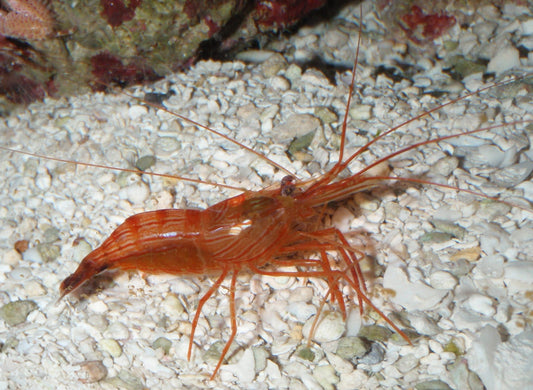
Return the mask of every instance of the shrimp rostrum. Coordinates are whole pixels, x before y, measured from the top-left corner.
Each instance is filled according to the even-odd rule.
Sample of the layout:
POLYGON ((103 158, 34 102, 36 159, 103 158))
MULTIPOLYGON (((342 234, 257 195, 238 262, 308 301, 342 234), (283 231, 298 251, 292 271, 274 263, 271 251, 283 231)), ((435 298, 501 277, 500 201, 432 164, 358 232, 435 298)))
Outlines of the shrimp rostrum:
MULTIPOLYGON (((369 169, 411 149, 446 139, 492 129, 483 128, 413 144, 376 161, 353 175, 342 179, 339 176, 353 160, 380 139, 400 127, 393 128, 379 135, 346 159, 343 154, 346 136, 347 118, 345 113, 342 130, 339 161, 322 176, 303 182, 288 174, 278 185, 258 191, 247 191, 202 210, 168 209, 145 212, 129 217, 100 246, 85 257, 75 272, 60 283, 61 296, 65 296, 96 275, 107 270, 137 270, 149 273, 166 273, 176 275, 215 275, 216 280, 199 302, 192 324, 188 353, 190 360, 195 333, 202 307, 221 285, 226 278, 230 278, 229 299, 231 331, 211 378, 215 377, 237 333, 235 293, 237 276, 243 271, 272 276, 318 277, 326 280, 329 290, 325 297, 337 302, 343 315, 346 316, 346 305, 340 286, 344 283, 355 292, 361 311, 364 304, 371 307, 398 333, 410 344, 408 336, 377 308, 368 297, 363 276, 359 264, 364 255, 362 250, 352 247, 343 233, 333 227, 323 227, 325 205, 331 202, 341 200, 391 181, 402 180, 419 184, 446 185, 427 182, 420 179, 369 175, 369 169), (293 272, 281 267, 293 267, 293 272)), ((478 90, 413 118, 411 122, 447 105, 479 92, 478 90)), ((354 86, 355 71, 354 67, 347 106, 349 106, 354 86)))

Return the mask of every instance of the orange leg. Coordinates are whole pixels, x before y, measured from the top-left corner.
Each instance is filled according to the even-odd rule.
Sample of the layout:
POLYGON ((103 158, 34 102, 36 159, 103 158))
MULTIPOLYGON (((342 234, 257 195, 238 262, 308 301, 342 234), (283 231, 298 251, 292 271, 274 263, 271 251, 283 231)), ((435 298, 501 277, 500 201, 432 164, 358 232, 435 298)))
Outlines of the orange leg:
POLYGON ((203 306, 206 302, 220 286, 223 281, 227 275, 229 271, 228 269, 224 269, 221 275, 211 287, 204 295, 200 300, 192 323, 192 328, 190 338, 189 346, 187 355, 187 359, 190 361, 195 332, 201 311, 203 306))
POLYGON ((213 380, 219 369, 236 335, 237 329, 236 319, 235 296, 235 289, 237 274, 238 273, 233 269, 230 290, 230 307, 231 327, 231 331, 230 336, 223 349, 219 360, 209 380, 213 380))

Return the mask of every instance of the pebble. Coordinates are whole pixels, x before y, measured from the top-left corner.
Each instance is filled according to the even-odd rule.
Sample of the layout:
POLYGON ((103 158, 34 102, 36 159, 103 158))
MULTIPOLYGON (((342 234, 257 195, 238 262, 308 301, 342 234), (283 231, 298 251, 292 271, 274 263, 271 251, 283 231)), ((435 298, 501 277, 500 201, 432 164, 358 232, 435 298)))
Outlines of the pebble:
POLYGON ((454 276, 448 272, 444 271, 434 271, 430 276, 430 283, 433 288, 438 289, 447 290, 451 290, 458 284, 458 280, 454 276))
POLYGON ((514 261, 508 263, 504 265, 504 280, 508 289, 511 294, 518 293, 524 294, 527 291, 531 290, 531 286, 533 285, 533 265, 531 261, 514 261))
POLYGON ((301 137, 312 132, 317 130, 321 128, 321 124, 320 119, 312 115, 308 114, 293 114, 278 126, 276 130, 280 138, 285 139, 291 139, 301 137))
POLYGON ((276 76, 271 78, 270 82, 270 86, 274 89, 280 91, 287 91, 291 87, 290 83, 287 79, 282 76, 276 76))
POLYGON ((38 174, 35 180, 35 183, 36 187, 43 191, 48 191, 51 185, 51 178, 49 174, 47 173, 41 173, 39 174, 38 174))
POLYGON ((431 380, 427 381, 421 382, 415 385, 415 389, 418 390, 452 390, 452 388, 446 383, 440 380, 431 380))
POLYGON ((336 355, 337 355, 344 359, 349 360, 355 363, 358 359, 362 357, 369 351, 371 347, 371 343, 363 338, 357 337, 344 337, 339 340, 338 345, 336 351, 336 355))
POLYGON ((24 284, 24 290, 26 294, 27 297, 35 297, 44 296, 47 292, 45 288, 44 288, 42 284, 35 280, 30 280, 24 284))
POLYGON ((383 280, 383 286, 387 289, 395 291, 397 293, 390 299, 395 303, 402 306, 408 311, 425 310, 429 310, 435 307, 444 297, 447 293, 447 291, 433 288, 428 286, 420 281, 414 282, 409 281, 404 269, 398 266, 391 265, 386 268, 383 280))
POLYGON ((142 364, 146 369, 159 376, 170 378, 174 375, 174 371, 165 366, 154 356, 143 356, 142 364))
POLYGON ((135 121, 140 120, 138 119, 144 116, 147 115, 148 111, 147 107, 143 105, 135 104, 130 107, 128 111, 128 114, 131 119, 135 121))
POLYGON ((372 343, 369 351, 362 357, 358 359, 358 363, 362 364, 371 365, 377 364, 383 361, 385 357, 386 352, 384 348, 380 344, 376 343, 372 343))
POLYGON ((123 324, 119 322, 114 322, 105 330, 104 335, 109 338, 120 340, 125 340, 129 338, 129 329, 123 324))
POLYGON ((169 355, 168 354, 172 345, 172 342, 168 339, 164 337, 158 337, 152 344, 152 348, 156 350, 160 348, 162 349, 165 355, 169 355))
MULTIPOLYGON (((240 383, 249 383, 253 381, 256 375, 255 366, 255 359, 254 354, 252 348, 246 348, 240 359, 236 364, 232 364, 223 366, 223 371, 227 371, 232 373, 236 377, 237 377, 240 383)), ((221 379, 222 377, 222 371, 221 373, 221 379)))
POLYGON ((479 273, 483 274, 483 279, 484 277, 497 278, 502 277, 504 273, 504 268, 505 258, 501 255, 492 255, 483 257, 479 260, 475 268, 475 273, 479 273))
POLYGON ((356 308, 355 308, 348 313, 346 321, 346 331, 345 336, 356 336, 358 335, 362 325, 362 319, 360 311, 356 308))
POLYGON ((393 332, 389 329, 383 326, 377 325, 369 325, 367 326, 363 326, 360 330, 358 336, 366 339, 372 341, 377 341, 384 342, 389 339, 393 332))
POLYGON ((105 313, 109 311, 109 308, 105 302, 101 300, 97 300, 99 301, 94 301, 89 304, 87 308, 88 308, 88 310, 96 314, 101 314, 105 313))
POLYGON ((447 233, 454 237, 460 239, 458 240, 463 240, 466 233, 466 229, 452 222, 447 220, 438 219, 434 219, 430 222, 435 226, 435 228, 441 232, 447 233))
POLYGON ((119 357, 122 353, 122 349, 120 345, 116 340, 112 339, 101 339, 98 344, 101 350, 106 352, 110 354, 113 358, 119 357))
POLYGON ((317 307, 312 304, 307 303, 303 302, 294 302, 289 304, 287 308, 288 312, 294 316, 298 322, 303 322, 307 321, 310 317, 315 315, 317 311, 317 307))
POLYGON ((326 107, 320 106, 321 107, 316 107, 314 111, 314 115, 320 119, 323 123, 330 124, 337 121, 339 119, 338 118, 337 114, 333 111, 326 107))
POLYGON ((139 182, 133 185, 129 185, 119 190, 119 194, 120 198, 128 200, 131 204, 136 205, 140 205, 144 203, 148 198, 151 192, 145 182, 139 182))
POLYGON ((348 373, 353 371, 354 369, 354 365, 350 362, 345 359, 342 358, 335 353, 330 352, 326 352, 327 359, 328 361, 335 370, 337 372, 340 374, 348 373))
POLYGON ((20 324, 25 322, 27 317, 29 313, 37 309, 38 305, 34 301, 28 300, 21 300, 4 304, 0 309, 0 317, 5 321, 8 326, 12 327, 20 324))
POLYGON ((142 390, 146 389, 141 379, 135 376, 127 370, 121 370, 118 374, 118 376, 106 379, 106 383, 108 383, 116 388, 124 388, 127 390, 142 390))
MULTIPOLYGON (((13 249, 11 249, 4 253, 3 252, 2 263, 5 265, 15 266, 16 265, 22 260, 22 255, 17 250, 13 249)), ((26 252, 25 250, 24 253, 26 252)))
POLYGON ((77 206, 75 202, 73 200, 69 199, 66 199, 62 200, 57 200, 54 204, 54 205, 57 210, 66 220, 70 220, 73 219, 75 211, 77 210, 77 206))
POLYGON ((140 157, 135 163, 135 167, 141 171, 145 171, 151 167, 156 163, 156 157, 152 155, 147 155, 140 157))
POLYGON ((161 304, 162 312, 171 318, 175 318, 181 315, 185 310, 181 302, 178 297, 174 294, 168 294, 164 299, 161 304))
POLYGON ((519 51, 509 43, 508 45, 497 52, 491 59, 488 64, 487 69, 488 72, 493 72, 497 74, 500 74, 506 71, 515 67, 519 67, 520 65, 519 51))
POLYGON ((492 317, 496 312, 495 308, 493 306, 493 302, 489 297, 479 294, 472 294, 467 300, 466 302, 470 309, 478 313, 488 317, 492 317))
MULTIPOLYGON (((338 383, 337 390, 346 390, 361 389, 368 388, 367 386, 369 378, 368 374, 361 370, 355 370, 351 372, 346 374, 341 374, 340 378, 340 382, 338 383)), ((379 386, 375 386, 374 388, 379 388, 379 386)))
POLYGON ((351 223, 354 218, 354 216, 352 212, 346 208, 341 206, 337 208, 332 217, 331 224, 342 232, 347 232, 350 228, 351 223))
MULTIPOLYGON (((60 248, 59 246, 47 243, 41 243, 36 246, 36 248, 39 253, 41 261, 45 263, 53 262, 59 257, 60 253, 60 248)), ((29 249, 25 254, 30 251, 29 249)))
POLYGON ((314 377, 324 390, 333 390, 337 387, 335 385, 339 382, 339 378, 336 373, 333 367, 329 365, 320 365, 314 369, 313 374, 314 377))
POLYGON ((76 240, 76 242, 72 247, 72 251, 71 255, 74 262, 79 263, 92 251, 92 248, 88 242, 84 239, 79 239, 81 240, 76 240))
MULTIPOLYGON (((333 341, 339 339, 345 331, 345 325, 341 313, 337 312, 330 312, 322 316, 311 339, 320 343, 333 341)), ((314 315, 304 324, 303 333, 306 338, 308 338, 311 327, 315 319, 314 315)))
POLYGON ((255 362, 255 368, 256 372, 259 372, 265 370, 268 364, 268 358, 270 355, 266 348, 262 346, 258 346, 260 347, 254 347, 252 348, 254 356, 255 362))
POLYGON ((314 348, 309 347, 306 345, 300 345, 296 350, 293 355, 294 356, 301 359, 306 360, 310 362, 314 362, 320 359, 319 354, 316 353, 313 349, 314 348))
POLYGON ((492 182, 503 187, 508 188, 513 187, 521 183, 529 177, 533 171, 533 161, 526 161, 528 162, 519 163, 494 172, 490 174, 490 178, 492 182))
POLYGON ((32 278, 33 274, 30 268, 26 267, 18 267, 14 269, 8 274, 10 280, 18 282, 26 281, 32 278))
POLYGON ((368 105, 356 105, 349 109, 349 111, 350 117, 354 120, 359 120, 364 121, 369 120, 372 116, 372 106, 368 105))
POLYGON ((266 50, 253 50, 249 50, 241 51, 236 56, 236 60, 254 63, 262 63, 277 53, 266 50))
POLYGON ((104 365, 102 361, 98 360, 99 361, 88 361, 78 364, 82 368, 79 372, 79 378, 80 382, 85 383, 94 383, 100 381, 105 378, 108 374, 107 368, 104 365))
POLYGON ((408 354, 403 356, 395 363, 395 367, 397 367, 400 372, 405 373, 406 373, 412 370, 417 367, 419 363, 419 359, 418 359, 412 354, 408 354))
POLYGON ((412 313, 408 315, 409 322, 412 328, 419 334, 431 336, 438 334, 441 331, 436 322, 425 314, 420 312, 421 313, 412 313))

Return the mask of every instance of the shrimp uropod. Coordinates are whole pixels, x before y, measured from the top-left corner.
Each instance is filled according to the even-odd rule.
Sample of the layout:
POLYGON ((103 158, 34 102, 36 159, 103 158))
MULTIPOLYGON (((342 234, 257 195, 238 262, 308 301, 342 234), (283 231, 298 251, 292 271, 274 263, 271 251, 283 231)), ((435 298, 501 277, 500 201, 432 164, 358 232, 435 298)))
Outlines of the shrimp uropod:
MULTIPOLYGON (((239 287, 235 269, 227 269, 214 278, 200 279, 201 290, 190 280, 165 282, 167 277, 148 276, 146 281, 134 273, 118 275, 115 288, 105 290, 62 314, 46 309, 48 321, 63 321, 68 312, 72 332, 67 335, 63 327, 54 340, 56 347, 70 341, 68 348, 60 349, 70 363, 113 356, 113 362, 105 362, 119 380, 126 372, 137 372, 148 381, 164 380, 170 386, 197 383, 183 372, 197 372, 203 361, 209 360, 208 373, 213 369, 208 353, 198 352, 205 345, 217 346, 213 339, 228 340, 227 317, 236 318, 240 329, 254 329, 236 336, 237 345, 244 346, 220 372, 223 379, 236 375, 241 384, 254 379, 245 375, 256 372, 253 352, 276 355, 265 362, 273 381, 276 362, 286 362, 294 380, 305 382, 311 374, 291 372, 291 361, 303 370, 316 368, 315 362, 331 363, 319 348, 312 348, 318 359, 312 362, 299 356, 294 345, 302 343, 301 323, 314 321, 283 302, 321 305, 325 295, 335 305, 342 305, 345 291, 331 289, 338 276, 324 271, 323 278, 292 278, 287 270, 282 277, 251 278, 253 297, 239 287), (204 303, 196 332, 192 368, 186 363, 190 329, 182 324, 192 318, 182 307, 193 313, 198 302, 204 303), (173 341, 169 356, 156 353, 128 362, 127 358, 151 347, 157 333, 173 341), (112 355, 104 340, 116 340, 123 352, 112 355), (305 299, 309 286, 323 288, 324 292, 305 299), (268 342, 261 344, 256 328, 258 321, 268 331, 258 333, 268 342), (238 303, 237 315, 231 316, 233 293, 238 303), (291 288, 270 290, 269 285, 285 283, 291 288), (206 291, 223 293, 202 302, 206 291), (258 311, 264 301, 264 313, 258 311)), ((461 339, 491 323, 490 316, 507 325, 513 337, 526 319, 514 311, 504 320, 489 292, 491 284, 479 285, 487 264, 470 277, 467 271, 483 250, 497 264, 504 261, 496 255, 500 245, 489 242, 497 239, 508 250, 529 228, 521 211, 500 203, 488 203, 462 192, 456 201, 455 192, 409 185, 391 190, 381 188, 356 197, 363 229, 372 235, 370 242, 381 242, 376 253, 378 267, 388 264, 383 278, 396 290, 396 297, 371 278, 367 294, 378 308, 385 308, 387 299, 405 308, 416 332, 427 335, 417 342, 418 348, 452 344, 461 349, 461 339), (425 291, 427 298, 438 299, 435 289, 447 292, 429 308, 402 294, 401 288, 425 291), (437 241, 445 227, 462 232, 466 238, 437 241), (475 321, 461 317, 469 307, 477 308, 480 318, 475 321), (451 292, 457 287, 457 309, 450 307, 451 292), (432 343, 427 339, 437 326, 441 331, 432 343), (428 233, 428 242, 421 241, 423 231, 428 233), (451 330, 456 323, 465 328, 451 330), (440 228, 427 223, 432 219, 440 228), (380 200, 394 200, 388 205, 380 200)), ((77 160, 117 165, 153 153, 159 159, 153 171, 183 173, 251 190, 263 188, 269 178, 275 192, 286 174, 230 144, 196 130, 167 113, 149 109, 124 96, 94 95, 76 106, 60 107, 53 113, 54 125, 39 126, 38 120, 32 119, 36 134, 45 135, 40 153, 57 156, 57 150, 65 150, 77 160), (111 114, 110 99, 128 115, 111 114), (218 175, 231 168, 230 176, 220 180, 218 175), (115 134, 96 130, 113 128, 115 134)), ((296 109, 283 106, 276 91, 261 75, 266 67, 210 63, 199 63, 188 75, 179 75, 177 95, 168 100, 200 122, 219 129, 219 122, 238 139, 288 167, 302 179, 310 178, 313 172, 338 161, 332 143, 338 135, 332 122, 319 129, 313 141, 315 163, 291 162, 285 153, 287 140, 274 131, 294 118, 308 120, 316 107, 335 107, 341 123, 348 91, 347 85, 330 86, 320 74, 311 70, 291 80, 292 89, 283 92, 295 101, 296 109), (251 95, 250 88, 260 88, 264 96, 251 95), (268 146, 270 135, 282 145, 268 146), (208 89, 196 80, 207 77, 208 89), (200 106, 188 111, 193 101, 200 106)), ((143 210, 174 206, 206 208, 237 194, 231 190, 191 184, 135 175, 116 175, 85 167, 60 166, 11 154, 12 161, 6 167, 16 173, 17 162, 24 167, 26 175, 13 174, 12 191, 15 195, 12 207, 22 225, 18 233, 24 237, 35 226, 46 232, 46 226, 69 226, 58 234, 63 242, 72 243, 72 237, 81 236, 92 243, 103 243, 103 230, 110 232, 128 216, 143 210), (30 204, 16 198, 16 191, 35 191, 30 204)), ((371 99, 378 99, 372 109, 384 113, 366 123, 354 121, 362 133, 348 133, 346 153, 371 140, 378 133, 401 121, 437 104, 436 99, 382 78, 364 81, 370 70, 362 66, 358 90, 375 88, 374 96, 357 96, 355 109, 364 114, 371 99), (390 87, 405 90, 402 98, 390 87)), ((382 139, 372 153, 362 154, 351 170, 371 165, 376 159, 418 141, 459 132, 481 116, 472 109, 473 101, 485 103, 485 115, 499 117, 495 98, 485 95, 458 103, 382 139), (450 125, 432 130, 431 120, 450 125)), ((432 166, 454 166, 457 145, 444 143, 416 149, 389 162, 401 177, 423 176, 440 183, 444 176, 432 166)), ((461 155, 471 166, 463 165, 454 172, 452 185, 470 184, 492 196, 500 190, 485 179, 498 170, 482 164, 477 172, 475 156, 461 155)), ((343 252, 349 245, 330 246, 339 237, 324 228, 319 239, 322 246, 308 246, 310 237, 303 235, 291 248, 343 252)), ((512 130, 503 127, 488 131, 491 136, 472 137, 471 142, 506 142, 509 132, 515 130, 517 144, 525 142, 523 129, 517 124, 512 130)), ((24 146, 31 133, 19 134, 27 118, 10 118, 11 137, 24 146)), ((523 106, 509 104, 506 122, 528 119, 523 106)), ((337 214, 325 209, 324 218, 341 219, 342 215, 356 213, 350 199, 337 214)), ((66 247, 60 257, 71 258, 70 271, 80 262, 78 246, 66 247)), ((518 286, 508 307, 521 306, 522 292, 518 286)), ((520 264, 527 260, 527 252, 520 248, 515 255, 520 264)), ((359 251, 366 242, 362 238, 349 243, 359 251)), ((386 344, 393 352, 414 347, 386 344)), ((234 226, 233 234, 246 227, 245 220, 234 226)), ((160 91, 167 92, 171 81, 161 82, 160 91)), ((520 197, 520 187, 507 193, 520 197)), ((53 270, 50 263, 43 263, 39 268, 53 270)), ((369 382, 371 368, 364 374, 369 382)), ((13 287, 23 289, 14 279, 13 287)), ((326 262, 315 268, 325 269, 326 262)), ((247 211, 256 210, 248 204, 247 211)))

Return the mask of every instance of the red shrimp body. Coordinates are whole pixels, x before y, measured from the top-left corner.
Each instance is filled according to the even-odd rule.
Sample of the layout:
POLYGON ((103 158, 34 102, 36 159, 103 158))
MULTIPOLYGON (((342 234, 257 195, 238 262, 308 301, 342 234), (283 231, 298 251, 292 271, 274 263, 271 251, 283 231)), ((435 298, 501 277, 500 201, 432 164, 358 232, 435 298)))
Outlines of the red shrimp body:
POLYGON ((291 227, 291 221, 298 220, 295 213, 300 213, 290 197, 267 192, 248 192, 218 203, 204 210, 166 209, 141 213, 127 218, 100 246, 85 257, 76 271, 62 282, 60 289, 64 296, 98 273, 108 269, 137 270, 149 273, 166 273, 178 275, 197 275, 212 274, 230 267, 242 268, 243 264, 250 263, 259 266, 272 257, 283 246, 291 227))

